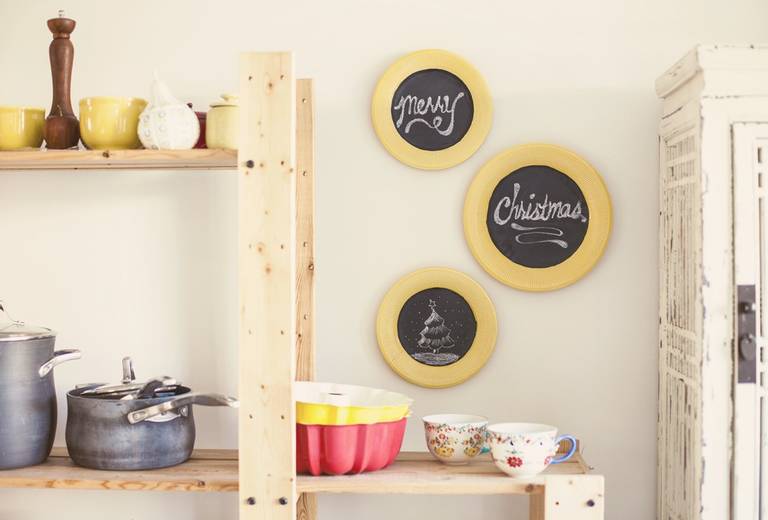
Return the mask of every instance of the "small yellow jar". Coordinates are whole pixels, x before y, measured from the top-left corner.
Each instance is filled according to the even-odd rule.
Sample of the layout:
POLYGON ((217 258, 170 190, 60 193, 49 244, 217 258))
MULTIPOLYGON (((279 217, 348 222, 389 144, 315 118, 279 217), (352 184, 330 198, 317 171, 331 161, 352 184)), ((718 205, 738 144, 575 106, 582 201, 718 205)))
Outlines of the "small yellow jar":
POLYGON ((228 94, 222 94, 222 100, 212 103, 206 119, 206 146, 210 149, 226 149, 237 150, 239 145, 239 105, 237 96, 228 94))
POLYGON ((0 106, 0 150, 18 150, 28 148, 40 148, 43 140, 43 130, 45 118, 45 109, 41 108, 6 106, 0 106))

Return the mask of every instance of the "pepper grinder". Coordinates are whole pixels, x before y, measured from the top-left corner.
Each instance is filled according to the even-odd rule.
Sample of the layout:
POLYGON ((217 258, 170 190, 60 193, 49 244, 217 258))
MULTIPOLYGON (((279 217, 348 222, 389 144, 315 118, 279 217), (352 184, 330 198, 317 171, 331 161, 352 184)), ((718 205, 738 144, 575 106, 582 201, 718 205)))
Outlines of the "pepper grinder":
POLYGON ((53 92, 52 105, 44 126, 44 135, 48 149, 65 149, 77 147, 79 139, 79 123, 72 110, 70 95, 71 77, 74 53, 73 45, 70 39, 70 35, 75 28, 76 22, 71 19, 64 17, 64 11, 60 10, 57 18, 48 19, 47 26, 54 36, 49 48, 49 54, 52 74, 53 92))

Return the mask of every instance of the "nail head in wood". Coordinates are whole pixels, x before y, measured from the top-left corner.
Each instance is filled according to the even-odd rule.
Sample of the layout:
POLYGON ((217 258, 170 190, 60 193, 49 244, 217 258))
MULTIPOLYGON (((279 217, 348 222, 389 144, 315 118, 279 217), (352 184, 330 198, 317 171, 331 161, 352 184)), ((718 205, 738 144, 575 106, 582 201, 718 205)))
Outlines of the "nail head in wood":
POLYGON ((248 497, 246 500, 246 502, 247 504, 252 506, 256 504, 256 501, 254 497, 248 497))
POLYGON ((253 168, 255 164, 253 160, 247 160, 245 164, 247 168, 253 168))
POLYGON ((590 507, 594 507, 595 505, 595 501, 593 499, 589 499, 586 503, 587 506, 590 507))
POLYGON ((280 504, 281 505, 287 505, 288 503, 288 499, 285 497, 280 497, 278 501, 280 504))

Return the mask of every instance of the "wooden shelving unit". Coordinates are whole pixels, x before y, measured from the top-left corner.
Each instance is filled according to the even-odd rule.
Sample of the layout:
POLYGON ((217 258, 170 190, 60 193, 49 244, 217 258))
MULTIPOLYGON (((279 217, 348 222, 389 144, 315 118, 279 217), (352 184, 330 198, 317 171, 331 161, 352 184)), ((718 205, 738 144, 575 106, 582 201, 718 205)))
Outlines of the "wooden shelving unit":
POLYGON ((500 472, 487 457, 467 466, 447 466, 434 461, 428 453, 401 453, 395 463, 382 471, 350 476, 311 476, 295 475, 295 408, 293 380, 314 380, 315 365, 314 260, 314 138, 313 89, 311 80, 295 79, 292 53, 246 53, 240 58, 241 146, 239 153, 217 150, 162 151, 38 151, 0 152, 0 171, 46 170, 145 170, 237 170, 239 177, 240 387, 239 450, 197 450, 188 462, 175 467, 151 471, 116 472, 89 470, 75 466, 62 449, 56 449, 47 462, 38 466, 0 472, 0 488, 27 488, 239 492, 240 520, 315 520, 317 493, 402 494, 516 494, 530 497, 530 520, 602 520, 604 516, 603 476, 591 475, 579 452, 567 463, 552 466, 533 479, 513 479, 500 472))
POLYGON ((0 170, 18 171, 23 170, 99 170, 112 169, 135 170, 159 169, 190 170, 202 169, 207 170, 237 170, 237 152, 228 150, 200 149, 167 151, 169 150, 145 150, 39 150, 17 151, 0 151, 0 170))
MULTIPOLYGON (((449 466, 441 464, 426 452, 402 452, 391 466, 381 471, 357 475, 341 476, 297 476, 297 492, 305 493, 410 494, 515 494, 527 495, 542 494, 545 490, 547 478, 554 476, 584 475, 589 471, 580 454, 563 464, 551 466, 543 475, 530 480, 512 479, 501 473, 487 457, 464 466, 449 466)), ((148 471, 100 471, 78 467, 66 456, 66 448, 55 449, 47 462, 41 465, 13 470, 0 471, 0 488, 82 489, 104 490, 228 492, 236 492, 239 488, 237 450, 196 450, 189 462, 174 467, 148 471)))

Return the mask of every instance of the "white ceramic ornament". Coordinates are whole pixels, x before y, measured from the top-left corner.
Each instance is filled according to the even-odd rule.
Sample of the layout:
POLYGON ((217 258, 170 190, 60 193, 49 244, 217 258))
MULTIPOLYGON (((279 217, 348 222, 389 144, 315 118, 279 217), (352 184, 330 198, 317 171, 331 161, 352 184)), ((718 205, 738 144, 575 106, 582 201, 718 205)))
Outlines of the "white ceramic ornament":
POLYGON ((192 109, 174 97, 167 86, 156 74, 152 86, 152 94, 150 102, 140 116, 138 130, 139 138, 144 147, 148 149, 162 149, 175 150, 190 149, 194 147, 200 135, 200 125, 197 117, 192 109))

